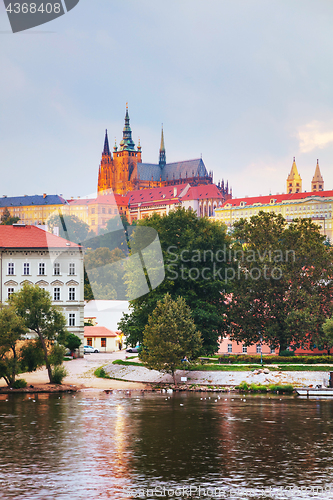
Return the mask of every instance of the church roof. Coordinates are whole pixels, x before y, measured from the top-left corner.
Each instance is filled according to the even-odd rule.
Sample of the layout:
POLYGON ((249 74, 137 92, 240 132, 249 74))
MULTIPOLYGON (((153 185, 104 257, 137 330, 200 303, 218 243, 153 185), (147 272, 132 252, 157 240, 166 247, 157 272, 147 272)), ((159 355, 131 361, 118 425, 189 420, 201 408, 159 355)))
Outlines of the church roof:
POLYGON ((159 203, 168 204, 178 202, 178 199, 184 191, 189 185, 185 183, 174 186, 169 186, 159 187, 148 189, 136 190, 129 193, 129 204, 131 208, 137 206, 140 202, 141 206, 154 204, 159 203))
POLYGON ((208 176, 207 170, 202 159, 195 159, 179 162, 167 163, 163 169, 162 176, 162 180, 184 179, 194 177, 201 177, 208 176))
POLYGON ((295 156, 293 159, 293 162, 290 173, 287 179, 287 181, 300 180, 301 182, 301 178, 298 172, 295 160, 295 156))
POLYGON ((161 181, 169 181, 181 179, 186 181, 186 178, 196 177, 200 176, 201 177, 208 176, 207 170, 202 159, 195 159, 180 162, 168 163, 162 169, 159 164, 142 163, 138 163, 134 169, 131 178, 136 178, 148 181, 152 180, 155 181, 159 181, 161 176, 161 181))
POLYGON ((208 184, 206 185, 192 186, 186 193, 182 198, 182 200, 191 200, 195 199, 196 200, 212 198, 218 198, 223 200, 224 198, 217 186, 214 184, 208 184))
POLYGON ((313 177, 312 182, 319 182, 324 183, 323 178, 320 171, 319 165, 319 161, 317 159, 317 162, 314 176, 313 177))

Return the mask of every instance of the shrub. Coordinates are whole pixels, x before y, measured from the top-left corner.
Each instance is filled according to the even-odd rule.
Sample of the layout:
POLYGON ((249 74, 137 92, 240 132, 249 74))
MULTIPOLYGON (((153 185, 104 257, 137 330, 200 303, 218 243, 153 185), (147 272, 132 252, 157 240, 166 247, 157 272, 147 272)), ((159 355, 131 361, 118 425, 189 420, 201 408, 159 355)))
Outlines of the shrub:
POLYGON ((284 357, 288 357, 293 356, 295 355, 294 351, 288 350, 283 350, 279 352, 279 358, 280 356, 284 357))
POLYGON ((52 375, 53 383, 58 384, 62 384, 63 379, 68 375, 68 373, 64 366, 58 365, 56 365, 52 370, 52 375))
POLYGON ((293 391, 294 390, 292 385, 286 385, 272 384, 274 385, 269 385, 270 392, 282 394, 283 393, 291 394, 293 391))
POLYGON ((12 388, 15 389, 26 388, 27 386, 27 382, 23 379, 18 379, 12 384, 12 388))
POLYGON ((103 367, 102 367, 95 369, 94 375, 99 378, 106 378, 108 377, 106 372, 105 371, 103 367))
POLYGON ((63 345, 55 344, 54 344, 51 349, 49 356, 49 360, 50 364, 55 366, 59 366, 62 364, 66 351, 65 347, 63 345))
POLYGON ((249 388, 249 386, 247 382, 243 381, 239 384, 240 385, 235 387, 235 388, 243 392, 248 392, 249 388))

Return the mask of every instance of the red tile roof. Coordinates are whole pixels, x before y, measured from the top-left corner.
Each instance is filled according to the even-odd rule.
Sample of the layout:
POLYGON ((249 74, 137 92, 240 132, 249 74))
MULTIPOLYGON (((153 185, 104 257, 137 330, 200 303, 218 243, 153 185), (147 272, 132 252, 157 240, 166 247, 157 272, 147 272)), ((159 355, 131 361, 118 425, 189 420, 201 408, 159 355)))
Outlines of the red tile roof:
POLYGON ((260 203, 263 205, 269 205, 271 199, 276 200, 276 203, 280 203, 283 201, 287 201, 291 202, 296 201, 300 201, 306 199, 310 197, 333 197, 333 190, 327 191, 306 192, 288 194, 274 195, 269 195, 253 197, 246 197, 228 200, 223 204, 221 208, 224 208, 228 203, 233 207, 239 207, 241 202, 245 202, 247 204, 244 206, 251 206, 256 203, 260 203))
POLYGON ((84 337, 117 337, 117 333, 110 330, 105 327, 101 326, 85 326, 84 329, 84 337))
POLYGON ((213 198, 217 198, 223 200, 224 198, 217 186, 214 184, 210 184, 206 185, 192 186, 182 198, 182 200, 203 199, 213 198))
POLYGON ((63 238, 54 235, 35 226, 23 225, 15 225, 11 226, 7 225, 0 225, 0 248, 72 248, 70 247, 80 248, 80 245, 70 242, 63 238))
POLYGON ((188 184, 184 184, 173 186, 167 186, 148 189, 137 190, 129 193, 129 201, 130 207, 137 206, 140 202, 142 206, 143 205, 148 205, 161 203, 164 204, 178 203, 180 195, 184 190, 188 184))

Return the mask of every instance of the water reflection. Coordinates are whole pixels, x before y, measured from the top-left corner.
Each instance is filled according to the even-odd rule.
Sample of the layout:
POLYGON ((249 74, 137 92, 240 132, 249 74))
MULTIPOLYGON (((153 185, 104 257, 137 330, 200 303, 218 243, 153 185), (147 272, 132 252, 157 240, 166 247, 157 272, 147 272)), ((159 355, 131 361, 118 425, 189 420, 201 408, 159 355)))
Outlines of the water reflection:
MULTIPOLYGON (((286 486, 330 485, 333 480, 332 425, 333 401, 302 400, 292 397, 236 396, 187 394, 130 396, 92 392, 73 395, 68 394, 0 395, 0 422, 1 430, 0 453, 0 498, 9 499, 125 499, 134 498, 133 487, 147 488, 157 486, 219 486, 223 488, 253 488, 286 486), (128 487, 132 488, 132 493, 125 493, 128 487)), ((275 498, 273 493, 265 498, 275 498)))

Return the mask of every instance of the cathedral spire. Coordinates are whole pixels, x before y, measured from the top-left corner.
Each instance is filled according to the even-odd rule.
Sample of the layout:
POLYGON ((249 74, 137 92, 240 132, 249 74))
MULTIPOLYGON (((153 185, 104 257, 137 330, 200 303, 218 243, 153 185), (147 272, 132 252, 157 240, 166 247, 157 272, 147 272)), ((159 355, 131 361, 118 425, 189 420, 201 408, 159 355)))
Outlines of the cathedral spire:
POLYGON ((108 138, 107 130, 106 129, 105 137, 103 153, 103 155, 110 155, 109 143, 108 138))
POLYGON ((130 126, 130 121, 128 111, 128 103, 126 103, 126 104, 125 125, 123 129, 123 138, 121 142, 120 143, 120 151, 135 151, 135 145, 132 139, 132 132, 130 126))
POLYGON ((311 184, 311 190, 314 191, 320 191, 324 190, 324 181, 320 171, 319 165, 319 161, 317 158, 317 162, 314 175, 311 184))
POLYGON ((287 188, 286 192, 289 194, 302 192, 302 180, 298 172, 295 160, 295 157, 293 157, 293 162, 290 173, 288 176, 287 181, 287 188))
POLYGON ((163 125, 162 123, 161 137, 161 141, 159 155, 159 165, 160 167, 164 167, 166 164, 166 154, 165 150, 164 139, 163 125))

